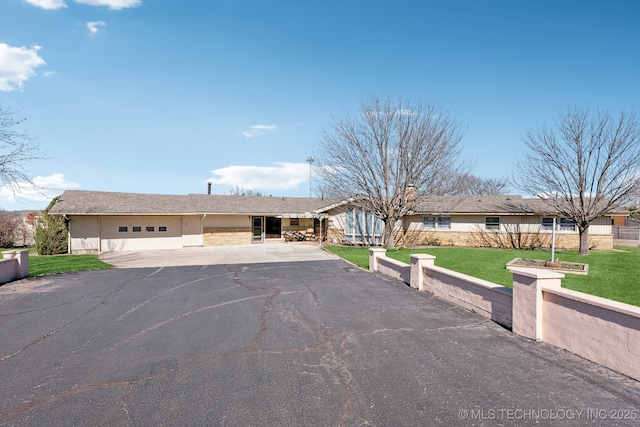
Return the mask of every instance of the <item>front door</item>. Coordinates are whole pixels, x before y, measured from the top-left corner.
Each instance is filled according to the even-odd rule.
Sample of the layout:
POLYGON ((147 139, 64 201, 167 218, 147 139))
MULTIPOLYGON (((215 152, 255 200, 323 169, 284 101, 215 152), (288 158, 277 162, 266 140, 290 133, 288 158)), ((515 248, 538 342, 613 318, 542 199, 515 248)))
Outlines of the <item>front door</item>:
POLYGON ((264 243, 264 217, 256 216, 252 218, 252 243, 264 243))

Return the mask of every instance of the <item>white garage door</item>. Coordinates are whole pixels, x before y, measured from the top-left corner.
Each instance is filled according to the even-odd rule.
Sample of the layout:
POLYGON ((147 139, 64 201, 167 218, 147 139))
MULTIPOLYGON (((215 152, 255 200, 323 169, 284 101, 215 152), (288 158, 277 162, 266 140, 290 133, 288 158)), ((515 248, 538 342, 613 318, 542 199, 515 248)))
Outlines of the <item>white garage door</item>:
POLYGON ((117 217, 102 218, 100 226, 101 244, 100 251, 150 250, 155 249, 173 249, 182 248, 181 216, 123 216, 117 217))

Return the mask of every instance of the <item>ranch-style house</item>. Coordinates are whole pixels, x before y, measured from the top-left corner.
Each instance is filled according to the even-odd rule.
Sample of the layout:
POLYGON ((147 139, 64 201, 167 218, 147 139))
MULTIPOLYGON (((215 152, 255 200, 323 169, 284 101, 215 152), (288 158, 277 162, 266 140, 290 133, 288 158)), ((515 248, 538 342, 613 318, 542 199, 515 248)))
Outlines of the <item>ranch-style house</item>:
MULTIPOLYGON (((218 195, 204 194, 172 195, 69 190, 64 192, 50 210, 51 214, 63 215, 68 222, 69 234, 69 253, 86 253, 112 251, 160 249, 178 249, 184 247, 234 245, 257 243, 283 243, 289 240, 319 240, 331 243, 376 245, 382 242, 383 221, 355 206, 351 200, 331 200, 315 198, 218 195)), ((405 217, 396 227, 399 242, 408 245, 497 246, 505 239, 519 238, 523 241, 546 245, 556 224, 556 247, 561 248, 578 248, 579 240, 575 223, 569 218, 553 217, 541 200, 512 196, 432 197, 422 202, 412 214, 405 217)), ((592 222, 589 232, 590 246, 597 249, 613 249, 612 217, 629 215, 625 209, 618 209, 592 222)))

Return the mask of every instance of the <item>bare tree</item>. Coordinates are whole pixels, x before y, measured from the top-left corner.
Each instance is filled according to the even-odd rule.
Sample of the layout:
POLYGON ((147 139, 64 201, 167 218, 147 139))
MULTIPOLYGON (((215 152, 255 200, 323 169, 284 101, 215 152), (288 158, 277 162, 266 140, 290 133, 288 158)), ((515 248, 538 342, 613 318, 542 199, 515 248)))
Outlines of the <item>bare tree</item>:
POLYGON ((394 229, 399 220, 414 209, 417 201, 424 196, 450 194, 456 182, 453 178, 460 174, 459 156, 462 133, 456 120, 445 111, 438 109, 435 105, 389 97, 380 99, 374 95, 370 95, 362 100, 359 113, 333 117, 333 122, 323 134, 317 153, 315 170, 322 181, 320 187, 325 196, 341 198, 353 197, 353 203, 379 217, 384 223, 383 241, 387 248, 395 247, 396 239, 394 229))
POLYGON ((239 196, 266 196, 266 194, 258 190, 243 188, 245 187, 236 186, 236 187, 231 189, 229 193, 230 195, 239 196))
POLYGON ((460 191, 459 195, 477 196, 486 195, 504 195, 509 187, 508 179, 504 178, 483 178, 470 174, 463 174, 456 178, 460 181, 458 184, 460 191))
POLYGON ((0 211, 0 248, 11 248, 15 246, 16 238, 16 234, 21 223, 21 222, 15 212, 0 211))
POLYGON ((31 178, 25 170, 25 166, 32 161, 42 157, 39 147, 29 135, 16 129, 24 120, 16 117, 15 111, 5 108, 0 105, 0 181, 15 193, 20 191, 19 183, 31 183, 31 178))
POLYGON ((585 108, 574 107, 561 112, 553 127, 549 128, 544 127, 530 132, 523 138, 528 150, 523 159, 518 163, 514 184, 527 194, 540 198, 557 215, 573 218, 577 226, 580 237, 580 255, 589 254, 588 233, 589 225, 596 219, 637 195, 640 188, 640 123, 635 114, 622 111, 617 118, 606 112, 599 111, 594 113, 585 108))

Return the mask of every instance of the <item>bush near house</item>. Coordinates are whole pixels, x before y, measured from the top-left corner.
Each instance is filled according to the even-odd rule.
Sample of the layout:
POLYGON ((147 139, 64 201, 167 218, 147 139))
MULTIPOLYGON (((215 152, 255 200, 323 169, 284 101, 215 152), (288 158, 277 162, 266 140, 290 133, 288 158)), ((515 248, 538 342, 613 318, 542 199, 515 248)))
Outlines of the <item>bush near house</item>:
POLYGON ((38 221, 35 233, 36 251, 41 255, 51 255, 68 253, 68 231, 66 222, 62 216, 58 215, 50 215, 49 211, 59 198, 55 197, 51 202, 47 208, 42 213, 42 218, 38 221))

